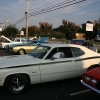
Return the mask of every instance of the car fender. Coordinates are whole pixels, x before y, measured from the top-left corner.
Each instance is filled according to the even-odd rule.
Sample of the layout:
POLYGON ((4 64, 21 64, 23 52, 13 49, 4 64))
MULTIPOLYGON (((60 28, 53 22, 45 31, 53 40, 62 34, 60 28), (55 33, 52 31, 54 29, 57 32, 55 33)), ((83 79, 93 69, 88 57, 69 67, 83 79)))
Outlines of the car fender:
POLYGON ((89 66, 87 70, 89 70, 93 68, 99 67, 100 65, 98 64, 94 64, 90 66, 89 66))

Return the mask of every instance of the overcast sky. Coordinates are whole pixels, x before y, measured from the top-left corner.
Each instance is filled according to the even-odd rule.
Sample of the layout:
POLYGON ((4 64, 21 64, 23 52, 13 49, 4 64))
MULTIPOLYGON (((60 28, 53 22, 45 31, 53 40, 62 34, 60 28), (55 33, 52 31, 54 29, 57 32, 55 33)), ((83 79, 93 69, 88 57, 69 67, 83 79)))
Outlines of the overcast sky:
MULTIPOLYGON (((33 25, 38 26, 40 21, 43 22, 47 22, 53 24, 53 28, 59 27, 62 23, 63 18, 64 19, 73 22, 77 25, 82 25, 80 24, 84 23, 88 21, 92 21, 97 20, 100 18, 100 0, 86 0, 82 2, 79 2, 83 0, 31 0, 29 8, 29 14, 30 14, 34 13, 28 19, 29 23, 28 21, 29 26, 33 25), (46 11, 46 13, 35 15, 38 13, 43 12, 46 11), (77 4, 74 3, 78 2, 77 3, 77 4), (54 10, 55 9, 57 10, 54 10), (53 11, 50 11, 51 10, 53 11)), ((2 26, 3 28, 5 24, 6 26, 8 25, 7 21, 9 17, 11 22, 11 24, 16 24, 14 23, 18 22, 16 25, 17 28, 20 29, 23 27, 26 27, 26 20, 24 20, 21 22, 19 21, 25 17, 25 13, 27 10, 28 1, 26 0, 1 0, 0 3, 0 23, 5 23, 4 25, 2 24, 2 26)))

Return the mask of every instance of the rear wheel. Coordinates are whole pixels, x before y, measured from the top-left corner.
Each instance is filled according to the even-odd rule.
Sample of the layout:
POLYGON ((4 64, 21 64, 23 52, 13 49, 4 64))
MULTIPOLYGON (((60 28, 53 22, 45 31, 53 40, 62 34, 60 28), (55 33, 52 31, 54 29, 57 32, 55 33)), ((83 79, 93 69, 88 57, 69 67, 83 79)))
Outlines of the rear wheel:
POLYGON ((12 75, 8 77, 7 78, 4 85, 7 91, 12 93, 16 93, 17 94, 23 92, 25 89, 26 91, 26 89, 29 85, 29 77, 28 79, 27 75, 12 75))
POLYGON ((18 52, 19 55, 24 55, 25 53, 24 49, 20 49, 18 52))

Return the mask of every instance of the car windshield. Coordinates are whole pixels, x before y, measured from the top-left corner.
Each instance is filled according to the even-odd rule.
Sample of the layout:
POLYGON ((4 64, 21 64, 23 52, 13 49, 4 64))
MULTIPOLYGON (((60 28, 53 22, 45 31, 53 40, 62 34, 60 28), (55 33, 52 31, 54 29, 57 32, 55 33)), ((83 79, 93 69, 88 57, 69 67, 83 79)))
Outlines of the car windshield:
POLYGON ((42 59, 50 49, 51 47, 39 45, 40 46, 38 46, 27 55, 29 55, 42 59))

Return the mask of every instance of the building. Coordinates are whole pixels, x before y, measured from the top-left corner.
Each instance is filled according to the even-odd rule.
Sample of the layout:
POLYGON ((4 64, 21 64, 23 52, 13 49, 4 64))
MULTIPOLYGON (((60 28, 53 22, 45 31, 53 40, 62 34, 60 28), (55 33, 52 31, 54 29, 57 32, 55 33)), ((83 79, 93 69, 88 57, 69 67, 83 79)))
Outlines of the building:
POLYGON ((85 39, 85 36, 84 38, 85 34, 83 33, 76 33, 76 39, 85 39))

